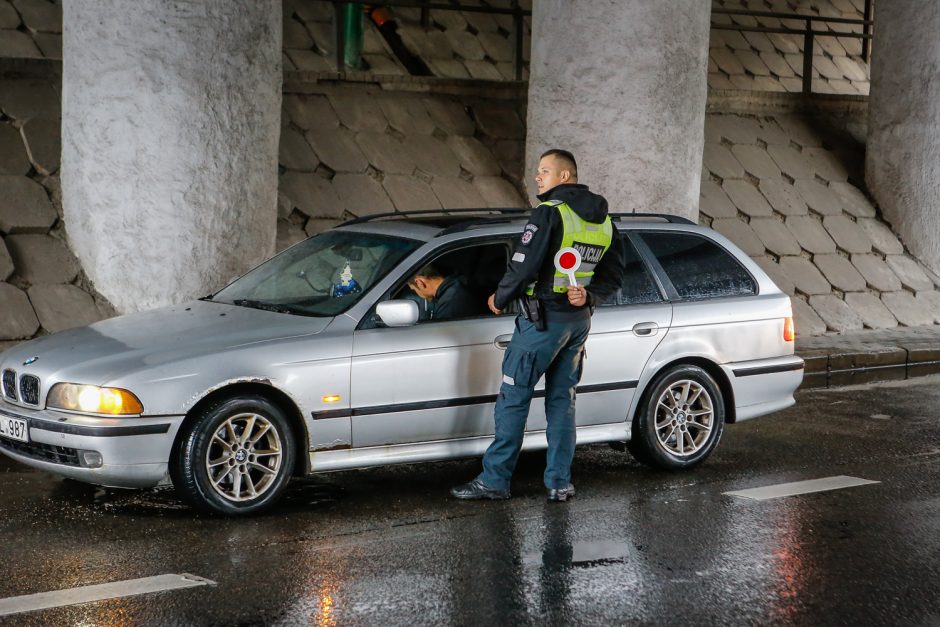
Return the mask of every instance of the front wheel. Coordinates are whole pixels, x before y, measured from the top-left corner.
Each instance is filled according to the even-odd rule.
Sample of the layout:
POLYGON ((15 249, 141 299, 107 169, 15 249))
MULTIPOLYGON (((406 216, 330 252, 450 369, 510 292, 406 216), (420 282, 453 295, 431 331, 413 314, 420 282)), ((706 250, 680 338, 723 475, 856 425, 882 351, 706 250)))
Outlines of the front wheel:
POLYGON ((671 368, 657 378, 644 395, 638 415, 633 425, 632 437, 627 447, 638 461, 655 468, 668 469, 690 468, 704 461, 718 444, 724 424, 724 401, 719 387, 710 374, 699 366, 684 365, 671 368))
POLYGON ((294 467, 294 436, 286 417, 281 409, 263 397, 249 396, 229 399, 209 406, 184 427, 173 465, 172 479, 183 499, 202 512, 230 515, 240 515, 260 512, 274 504, 287 484, 294 467))

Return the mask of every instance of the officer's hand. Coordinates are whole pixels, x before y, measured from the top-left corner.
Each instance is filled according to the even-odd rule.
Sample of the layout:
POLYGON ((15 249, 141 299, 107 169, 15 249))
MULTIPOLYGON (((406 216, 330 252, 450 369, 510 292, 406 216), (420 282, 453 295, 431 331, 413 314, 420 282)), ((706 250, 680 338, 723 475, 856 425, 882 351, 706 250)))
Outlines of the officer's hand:
POLYGON ((495 303, 495 293, 490 295, 488 299, 487 304, 490 310, 496 315, 501 315, 504 310, 496 308, 495 303))
POLYGON ((568 286, 567 293, 569 302, 572 306, 581 307, 587 303, 587 292, 585 287, 581 286, 568 286))

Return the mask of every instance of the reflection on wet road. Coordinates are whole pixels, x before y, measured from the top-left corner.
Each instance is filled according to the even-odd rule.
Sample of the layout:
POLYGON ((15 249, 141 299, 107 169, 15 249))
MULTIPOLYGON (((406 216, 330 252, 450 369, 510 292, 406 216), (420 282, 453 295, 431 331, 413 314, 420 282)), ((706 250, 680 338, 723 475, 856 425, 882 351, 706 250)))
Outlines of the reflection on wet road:
POLYGON ((542 454, 523 455, 510 502, 464 503, 447 498, 447 488, 474 475, 478 460, 329 474, 295 483, 280 506, 268 515, 236 520, 199 516, 176 501, 172 490, 112 491, 54 478, 5 460, 0 461, 0 598, 176 573, 192 573, 218 584, 85 603, 6 617, 11 624, 317 624, 366 623, 469 624, 600 623, 697 624, 786 623, 935 624, 940 622, 940 423, 938 378, 897 384, 799 394, 796 408, 727 429, 714 456, 695 472, 652 472, 604 445, 579 448, 573 472, 579 495, 567 504, 546 503, 541 486, 542 454), (759 501, 723 495, 727 492, 837 476, 859 477, 880 483, 759 501))

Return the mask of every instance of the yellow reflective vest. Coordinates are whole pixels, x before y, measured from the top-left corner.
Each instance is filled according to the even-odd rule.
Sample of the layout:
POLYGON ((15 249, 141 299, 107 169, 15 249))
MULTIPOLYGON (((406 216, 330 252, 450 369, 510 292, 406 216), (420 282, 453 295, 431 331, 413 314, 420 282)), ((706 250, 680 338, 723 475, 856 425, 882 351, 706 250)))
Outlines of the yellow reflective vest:
MULTIPOLYGON (((584 220, 569 206, 561 200, 551 200, 540 204, 553 206, 559 211, 563 226, 563 234, 560 248, 572 247, 580 253, 583 262, 575 273, 578 286, 590 285, 597 264, 612 244, 613 230, 611 218, 607 216, 603 223, 592 223, 584 220)), ((567 274, 561 272, 556 268, 553 277, 553 293, 565 293, 570 283, 567 274)), ((535 282, 527 288, 526 293, 531 296, 535 293, 535 282)))

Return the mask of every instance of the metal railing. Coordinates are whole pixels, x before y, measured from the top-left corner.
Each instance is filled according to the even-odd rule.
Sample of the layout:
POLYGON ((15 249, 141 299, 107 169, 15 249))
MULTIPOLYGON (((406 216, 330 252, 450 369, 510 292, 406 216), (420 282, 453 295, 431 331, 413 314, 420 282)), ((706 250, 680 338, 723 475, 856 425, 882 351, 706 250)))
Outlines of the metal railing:
POLYGON ((872 12, 872 0, 865 0, 863 19, 859 19, 788 13, 727 9, 713 9, 712 15, 746 16, 757 18, 763 17, 781 20, 803 20, 806 26, 802 29, 779 27, 748 26, 736 24, 722 24, 712 23, 711 28, 717 30, 733 30, 737 31, 797 35, 803 35, 803 54, 802 93, 807 94, 812 93, 812 82, 814 38, 819 36, 853 38, 862 39, 862 58, 867 64, 870 52, 871 29, 873 25, 872 12), (861 32, 835 32, 827 30, 817 30, 813 28, 814 22, 821 23, 849 24, 861 27, 861 32))
POLYGON ((511 0, 511 8, 505 8, 476 5, 462 5, 458 0, 453 0, 449 3, 433 2, 426 0, 387 0, 380 2, 365 0, 348 0, 343 2, 332 0, 319 0, 330 2, 334 8, 334 37, 336 70, 341 73, 345 68, 345 31, 343 27, 342 12, 344 5, 353 4, 373 7, 406 8, 416 8, 421 10, 421 24, 426 30, 430 25, 430 11, 456 11, 513 16, 513 60, 515 80, 522 80, 523 70, 524 17, 531 16, 531 11, 523 9, 517 0, 511 0))

